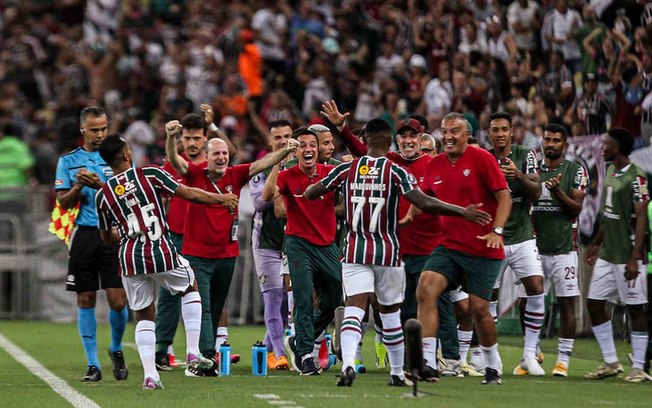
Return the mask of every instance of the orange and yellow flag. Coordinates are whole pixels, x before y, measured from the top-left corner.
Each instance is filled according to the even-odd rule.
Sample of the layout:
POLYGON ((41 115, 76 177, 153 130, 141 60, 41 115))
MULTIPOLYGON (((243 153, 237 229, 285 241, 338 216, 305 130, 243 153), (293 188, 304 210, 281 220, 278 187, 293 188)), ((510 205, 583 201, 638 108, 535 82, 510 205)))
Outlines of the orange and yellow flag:
POLYGON ((52 212, 48 231, 52 233, 65 242, 66 245, 70 246, 70 239, 76 218, 79 212, 80 206, 79 201, 76 206, 68 210, 62 208, 58 200, 57 199, 55 207, 52 212))

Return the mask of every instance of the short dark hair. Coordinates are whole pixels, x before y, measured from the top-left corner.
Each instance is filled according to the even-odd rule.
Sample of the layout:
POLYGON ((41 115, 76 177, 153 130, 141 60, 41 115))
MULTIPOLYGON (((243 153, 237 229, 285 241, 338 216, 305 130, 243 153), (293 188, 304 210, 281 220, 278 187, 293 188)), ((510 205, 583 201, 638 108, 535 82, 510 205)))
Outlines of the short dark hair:
POLYGON ((189 130, 192 129, 202 129, 205 136, 207 132, 207 125, 204 117, 196 113, 189 113, 181 118, 180 123, 182 127, 189 130))
POLYGON ((99 153, 103 160, 110 166, 116 163, 117 155, 122 152, 127 143, 119 134, 113 133, 106 137, 102 142, 99 148, 99 153))
POLYGON ((420 122, 420 123, 424 129, 425 132, 428 132, 429 126, 428 120, 422 115, 416 114, 411 114, 413 115, 409 115, 409 117, 416 120, 420 122))
POLYGON ((378 144, 375 142, 381 138, 388 138, 389 145, 391 143, 392 133, 392 129, 390 125, 386 120, 379 118, 374 118, 369 121, 365 126, 365 135, 367 144, 378 144))
POLYGON ((80 113, 80 122, 81 124, 85 124, 88 117, 88 116, 99 117, 106 115, 106 114, 105 110, 101 107, 97 106, 91 106, 84 108, 80 113))
POLYGON ((300 127, 295 130, 294 131, 291 136, 294 139, 298 139, 299 136, 304 135, 313 135, 318 143, 319 140, 316 133, 306 127, 302 126, 303 127, 300 127))
POLYGON ((281 120, 276 120, 269 122, 268 126, 268 130, 271 130, 272 128, 281 127, 287 126, 292 127, 290 122, 286 119, 279 119, 281 120))
POLYGON ((565 126, 562 125, 558 123, 548 123, 544 128, 544 132, 560 133, 562 136, 563 141, 566 142, 568 137, 568 132, 565 126))
POLYGON ((633 150, 634 144, 634 138, 630 131, 624 128, 615 127, 608 130, 607 134, 618 142, 619 149, 619 153, 625 156, 629 156, 633 150))
POLYGON ((489 117, 490 122, 497 119, 504 119, 508 121, 511 127, 512 123, 512 115, 506 112, 502 111, 492 113, 489 117))

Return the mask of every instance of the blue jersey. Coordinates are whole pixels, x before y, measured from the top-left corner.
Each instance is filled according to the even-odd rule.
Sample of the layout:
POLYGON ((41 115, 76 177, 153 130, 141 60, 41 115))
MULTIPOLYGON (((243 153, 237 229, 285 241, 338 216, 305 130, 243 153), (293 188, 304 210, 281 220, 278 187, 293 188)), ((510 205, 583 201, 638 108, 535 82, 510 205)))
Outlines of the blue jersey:
MULTIPOLYGON (((76 175, 78 171, 85 168, 90 172, 97 174, 103 183, 113 175, 111 168, 106 164, 99 154, 99 151, 89 152, 80 147, 59 158, 56 171, 55 188, 56 191, 67 190, 71 189, 76 182, 76 175)), ((95 197, 97 190, 84 185, 81 191, 80 202, 80 211, 75 223, 77 225, 94 227, 98 227, 98 217, 96 212, 95 197)))

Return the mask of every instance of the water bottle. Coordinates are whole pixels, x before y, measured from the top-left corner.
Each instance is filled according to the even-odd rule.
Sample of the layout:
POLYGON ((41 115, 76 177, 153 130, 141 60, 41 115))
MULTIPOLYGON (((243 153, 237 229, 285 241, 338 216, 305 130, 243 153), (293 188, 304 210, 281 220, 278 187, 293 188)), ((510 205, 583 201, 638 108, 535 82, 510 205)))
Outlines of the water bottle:
POLYGON ((257 341, 252 347, 252 374, 255 376, 267 376, 267 364, 266 360, 267 350, 266 346, 259 341, 257 341))
POLYGON ((227 376, 231 374, 231 346, 225 342, 220 346, 219 351, 220 360, 219 365, 219 376, 227 376))

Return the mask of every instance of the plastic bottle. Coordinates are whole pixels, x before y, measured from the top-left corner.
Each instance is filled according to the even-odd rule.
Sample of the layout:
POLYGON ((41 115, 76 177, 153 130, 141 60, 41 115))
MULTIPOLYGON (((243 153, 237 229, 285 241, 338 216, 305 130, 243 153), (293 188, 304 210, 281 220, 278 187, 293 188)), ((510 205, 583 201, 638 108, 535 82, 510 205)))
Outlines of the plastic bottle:
POLYGON ((231 345, 225 342, 220 346, 219 351, 220 358, 219 367, 219 376, 227 376, 231 374, 231 345))
POLYGON ((266 346, 259 341, 257 341, 252 347, 252 374, 255 376, 267 376, 267 362, 266 360, 267 350, 266 346))

